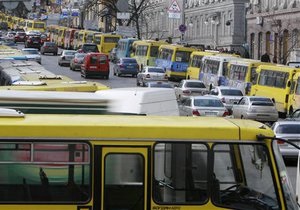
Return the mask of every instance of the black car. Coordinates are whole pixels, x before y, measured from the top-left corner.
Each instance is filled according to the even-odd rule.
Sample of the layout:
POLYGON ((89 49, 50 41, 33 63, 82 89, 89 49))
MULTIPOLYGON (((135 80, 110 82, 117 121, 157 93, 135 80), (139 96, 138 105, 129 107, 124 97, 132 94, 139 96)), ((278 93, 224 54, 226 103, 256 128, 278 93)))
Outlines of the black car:
POLYGON ((99 52, 98 47, 96 44, 88 43, 90 44, 84 44, 81 46, 80 47, 78 50, 79 53, 84 53, 95 52, 99 52))
POLYGON ((25 47, 28 48, 35 48, 40 49, 41 47, 41 37, 39 36, 30 36, 26 39, 25 43, 25 47))

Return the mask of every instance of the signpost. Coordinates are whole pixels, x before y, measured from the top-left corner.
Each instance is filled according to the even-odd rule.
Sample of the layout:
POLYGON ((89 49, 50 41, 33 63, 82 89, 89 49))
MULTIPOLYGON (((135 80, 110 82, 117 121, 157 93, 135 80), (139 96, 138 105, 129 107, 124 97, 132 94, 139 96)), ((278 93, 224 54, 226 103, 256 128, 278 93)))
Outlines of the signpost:
POLYGON ((181 10, 178 4, 177 0, 173 0, 168 10, 169 16, 169 18, 178 19, 180 19, 181 14, 181 10))
POLYGON ((179 30, 181 33, 185 33, 186 29, 187 31, 187 26, 185 24, 181 24, 180 26, 179 24, 179 30))

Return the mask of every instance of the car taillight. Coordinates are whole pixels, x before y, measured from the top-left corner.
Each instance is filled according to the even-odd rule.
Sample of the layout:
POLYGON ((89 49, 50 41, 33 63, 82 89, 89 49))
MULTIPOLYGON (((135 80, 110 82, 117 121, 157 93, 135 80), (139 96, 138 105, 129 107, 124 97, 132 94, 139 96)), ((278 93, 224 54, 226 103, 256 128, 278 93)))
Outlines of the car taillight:
POLYGON ((192 110, 193 117, 194 116, 200 116, 200 112, 199 114, 198 110, 194 110, 196 109, 192 110))
POLYGON ((222 103, 226 103, 225 100, 225 98, 223 96, 221 99, 222 103))
POLYGON ((284 141, 278 140, 277 139, 277 144, 284 144, 284 141))
POLYGON ((228 111, 227 110, 223 113, 223 117, 229 116, 230 115, 228 111))
POLYGON ((148 74, 147 73, 146 78, 150 78, 150 74, 148 74))
POLYGON ((76 57, 74 60, 75 63, 78 63, 78 59, 76 57))
POLYGON ((189 90, 183 90, 182 92, 185 94, 191 94, 191 91, 189 90))

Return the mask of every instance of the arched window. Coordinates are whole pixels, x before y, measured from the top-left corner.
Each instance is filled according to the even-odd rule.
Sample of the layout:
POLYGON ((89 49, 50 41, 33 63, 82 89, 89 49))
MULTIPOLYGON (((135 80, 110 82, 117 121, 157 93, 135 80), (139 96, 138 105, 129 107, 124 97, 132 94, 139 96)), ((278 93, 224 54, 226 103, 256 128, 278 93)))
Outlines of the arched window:
POLYGON ((255 46, 254 48, 255 42, 255 35, 256 34, 252 33, 250 35, 250 58, 252 58, 253 60, 254 56, 254 52, 255 46))
POLYGON ((271 37, 271 33, 268 31, 266 34, 266 47, 265 45, 266 51, 269 55, 271 51, 271 49, 270 51, 271 37))
POLYGON ((260 59, 260 58, 262 54, 262 41, 263 43, 262 38, 262 32, 259 32, 258 36, 257 51, 257 55, 259 59, 260 59))
POLYGON ((298 29, 294 29, 292 32, 292 46, 290 47, 294 48, 294 49, 299 47, 299 33, 298 29))

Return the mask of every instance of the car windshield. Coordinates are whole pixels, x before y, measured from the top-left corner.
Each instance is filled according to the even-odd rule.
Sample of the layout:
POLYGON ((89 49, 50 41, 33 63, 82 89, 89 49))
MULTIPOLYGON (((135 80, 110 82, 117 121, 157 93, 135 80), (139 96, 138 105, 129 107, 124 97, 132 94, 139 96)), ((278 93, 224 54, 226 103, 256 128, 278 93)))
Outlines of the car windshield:
POLYGON ((134 59, 123 59, 123 63, 136 63, 138 62, 134 59))
POLYGON ((23 53, 26 54, 39 54, 38 50, 23 50, 23 53))
POLYGON ((196 99, 194 100, 194 104, 195 106, 204 107, 224 107, 223 103, 219 100, 211 99, 196 99))
POLYGON ((98 48, 97 45, 84 45, 83 48, 84 51, 93 52, 98 52, 98 48))
POLYGON ((75 57, 78 58, 82 58, 87 54, 81 54, 77 53, 76 55, 75 53, 75 57))
POLYGON ((241 90, 229 89, 221 89, 221 91, 222 95, 227 96, 243 96, 243 92, 242 94, 241 90))
POLYGON ((206 88, 204 84, 200 82, 187 82, 185 86, 191 88, 206 88))
POLYGON ((148 72, 159 73, 165 73, 165 71, 163 69, 159 68, 148 68, 148 72))
POLYGON ((278 126, 275 132, 277 133, 286 134, 300 134, 300 124, 282 124, 278 126))
POLYGON ((68 55, 73 55, 77 52, 68 51, 64 51, 66 52, 63 54, 68 55))

